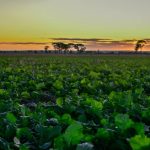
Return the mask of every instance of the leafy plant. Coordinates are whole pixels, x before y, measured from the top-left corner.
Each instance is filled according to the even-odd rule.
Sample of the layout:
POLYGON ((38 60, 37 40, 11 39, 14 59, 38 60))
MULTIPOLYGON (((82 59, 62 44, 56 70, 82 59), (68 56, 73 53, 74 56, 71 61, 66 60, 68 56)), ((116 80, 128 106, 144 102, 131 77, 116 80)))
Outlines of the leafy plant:
POLYGON ((59 150, 95 150, 104 150, 108 149, 112 150, 116 149, 123 150, 150 150, 150 97, 149 93, 150 89, 150 61, 149 57, 141 56, 122 56, 89 56, 80 56, 76 57, 72 56, 27 56, 29 57, 22 56, 8 57, 0 56, 0 81, 0 150, 13 150, 11 149, 28 150, 30 149, 35 150, 39 149, 44 150, 54 149, 59 150))

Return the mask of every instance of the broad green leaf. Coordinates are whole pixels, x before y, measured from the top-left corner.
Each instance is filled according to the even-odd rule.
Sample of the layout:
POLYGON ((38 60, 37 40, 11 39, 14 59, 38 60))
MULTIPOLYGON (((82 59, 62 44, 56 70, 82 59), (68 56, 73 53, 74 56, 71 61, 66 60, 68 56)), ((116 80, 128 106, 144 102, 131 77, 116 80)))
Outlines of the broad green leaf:
POLYGON ((56 80, 53 85, 56 89, 60 90, 63 89, 63 84, 60 80, 56 80))
POLYGON ((144 124, 140 123, 134 123, 134 127, 136 131, 136 133, 140 135, 144 135, 144 131, 145 133, 144 128, 144 124))
POLYGON ((86 105, 87 103, 88 107, 90 107, 91 114, 95 115, 99 117, 100 117, 100 114, 103 108, 103 104, 99 101, 95 100, 92 98, 87 98, 85 102, 86 105))
POLYGON ((145 109, 147 110, 142 111, 142 116, 145 120, 149 120, 150 122, 150 109, 145 109))
POLYGON ((54 139, 54 148, 58 150, 64 150, 65 148, 65 142, 63 136, 63 135, 59 136, 58 137, 54 139))
POLYGON ((109 123, 108 119, 104 119, 104 118, 100 120, 100 123, 104 126, 108 125, 109 123))
POLYGON ((90 142, 94 141, 92 140, 95 139, 95 135, 88 134, 84 134, 84 138, 83 141, 90 142))
POLYGON ((30 147, 25 144, 21 144, 19 148, 19 150, 31 150, 28 148, 30 147))
POLYGON ((52 128, 49 133, 49 138, 53 138, 60 135, 61 134, 61 130, 62 130, 61 126, 56 126, 52 128))
POLYGON ((6 119, 12 123, 16 123, 17 120, 13 113, 7 113, 6 118, 6 119))
POLYGON ((144 135, 143 136, 141 135, 137 135, 133 137, 129 140, 129 142, 133 150, 149 150, 150 148, 150 138, 149 138, 144 135))
POLYGON ((85 78, 84 77, 81 81, 81 84, 86 84, 87 83, 87 79, 85 78))
POLYGON ((65 123, 69 125, 70 124, 73 122, 71 117, 70 114, 64 114, 61 119, 62 123, 65 123))
POLYGON ((8 124, 6 127, 5 132, 5 136, 8 138, 13 138, 15 136, 16 132, 16 127, 14 123, 10 123, 12 124, 8 124))
POLYGON ((5 68, 6 73, 7 72, 10 72, 11 74, 12 68, 10 67, 9 67, 5 68))
POLYGON ((56 99, 56 104, 61 107, 62 107, 63 103, 63 99, 61 97, 56 99))
POLYGON ((25 127, 26 128, 18 128, 16 134, 18 139, 20 139, 22 137, 26 137, 27 139, 31 139, 32 138, 32 134, 29 128, 25 127))
POLYGON ((6 90, 2 89, 0 89, 0 98, 6 98, 4 99, 8 98, 9 94, 6 90))
POLYGON ((123 131, 133 126, 134 123, 133 122, 129 117, 127 114, 117 114, 115 117, 115 123, 116 127, 117 127, 123 131))
POLYGON ((83 132, 82 134, 83 126, 81 124, 77 123, 74 123, 70 125, 66 130, 64 135, 64 139, 66 142, 68 146, 78 144, 81 140, 83 137, 83 132))
POLYGON ((21 93, 21 97, 26 99, 30 98, 30 94, 26 91, 25 91, 21 93))
POLYGON ((123 92, 116 92, 112 91, 109 95, 110 96, 108 96, 110 101, 112 104, 114 108, 115 109, 119 110, 121 106, 121 109, 124 109, 122 108, 123 106, 125 110, 126 108, 131 106, 133 102, 133 99, 131 91, 123 92))
POLYGON ((103 106, 103 104, 99 101, 97 101, 92 98, 87 98, 86 100, 86 104, 91 105, 92 108, 96 110, 102 110, 103 106))
POLYGON ((45 83, 43 82, 41 83, 36 84, 36 89, 39 90, 43 89, 45 87, 45 83))
POLYGON ((97 131, 97 132, 96 136, 103 139, 108 139, 109 137, 110 136, 108 131, 106 130, 108 129, 103 128, 99 128, 97 131))
POLYGON ((2 89, 0 89, 0 95, 4 95, 7 94, 6 90, 2 89))
POLYGON ((99 77, 99 73, 92 71, 90 71, 89 75, 92 79, 93 78, 97 79, 99 77))

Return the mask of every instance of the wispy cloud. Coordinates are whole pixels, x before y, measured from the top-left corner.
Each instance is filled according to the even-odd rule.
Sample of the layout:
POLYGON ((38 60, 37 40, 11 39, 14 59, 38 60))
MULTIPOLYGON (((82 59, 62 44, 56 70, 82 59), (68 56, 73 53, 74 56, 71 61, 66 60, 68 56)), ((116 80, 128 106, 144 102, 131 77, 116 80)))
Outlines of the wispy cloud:
POLYGON ((107 39, 103 38, 105 39, 101 38, 103 39, 99 38, 48 38, 55 41, 79 41, 92 42, 105 41, 110 41, 113 39, 107 39))
MULTIPOLYGON (((52 42, 56 42, 73 43, 83 43, 88 48, 86 49, 93 50, 119 50, 128 50, 126 49, 134 50, 135 44, 137 40, 138 39, 130 39, 118 40, 103 38, 48 38, 46 42, 0 42, 1 48, 7 48, 8 50, 8 46, 10 48, 16 48, 20 49, 21 48, 26 49, 24 48, 33 49, 42 49, 45 45, 49 45, 51 50, 52 48, 53 50, 52 42)), ((144 48, 146 49, 150 49, 150 40, 148 37, 147 39, 145 38, 146 39, 142 39, 147 41, 147 43, 144 48)))
MULTIPOLYGON (((63 42, 70 43, 68 42, 78 43, 82 43, 86 45, 87 49, 115 49, 113 50, 118 49, 134 49, 135 44, 137 40, 138 39, 130 39, 116 40, 104 38, 49 38, 49 41, 50 39, 53 43, 54 41, 57 42, 63 42)), ((150 39, 143 39, 147 41, 147 46, 149 46, 150 39)))

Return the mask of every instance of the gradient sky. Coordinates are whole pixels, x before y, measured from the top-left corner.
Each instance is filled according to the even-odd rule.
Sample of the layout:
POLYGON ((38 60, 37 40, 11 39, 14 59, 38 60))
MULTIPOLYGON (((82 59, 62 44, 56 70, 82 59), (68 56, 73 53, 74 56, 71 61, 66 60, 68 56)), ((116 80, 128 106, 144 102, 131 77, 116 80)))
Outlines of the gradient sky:
POLYGON ((103 50, 109 49, 110 50, 130 50, 134 49, 134 45, 137 39, 147 39, 147 44, 143 50, 150 50, 150 7, 150 0, 0 0, 0 50, 4 49, 8 50, 9 49, 43 49, 44 45, 49 45, 51 49, 51 42, 56 41, 84 43, 88 49, 103 50))

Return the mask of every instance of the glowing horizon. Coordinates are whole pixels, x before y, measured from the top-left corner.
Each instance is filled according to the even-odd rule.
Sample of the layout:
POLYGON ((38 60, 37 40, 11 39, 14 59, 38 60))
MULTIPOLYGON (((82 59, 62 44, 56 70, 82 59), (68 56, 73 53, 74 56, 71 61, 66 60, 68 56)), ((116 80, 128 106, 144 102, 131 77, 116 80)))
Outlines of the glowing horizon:
POLYGON ((134 50, 136 40, 143 39, 147 39, 147 44, 142 50, 150 50, 150 32, 149 28, 150 24, 150 8, 149 10, 150 1, 146 0, 117 0, 113 1, 107 0, 51 0, 28 0, 24 1, 16 0, 11 1, 9 0, 1 0, 0 4, 0 16, 1 20, 0 27, 0 50, 39 50, 44 49, 45 44, 51 47, 48 49, 53 49, 51 43, 56 41, 60 41, 68 43, 70 42, 83 43, 85 44, 88 50, 134 50), (100 41, 93 40, 91 39, 99 39, 100 41))

